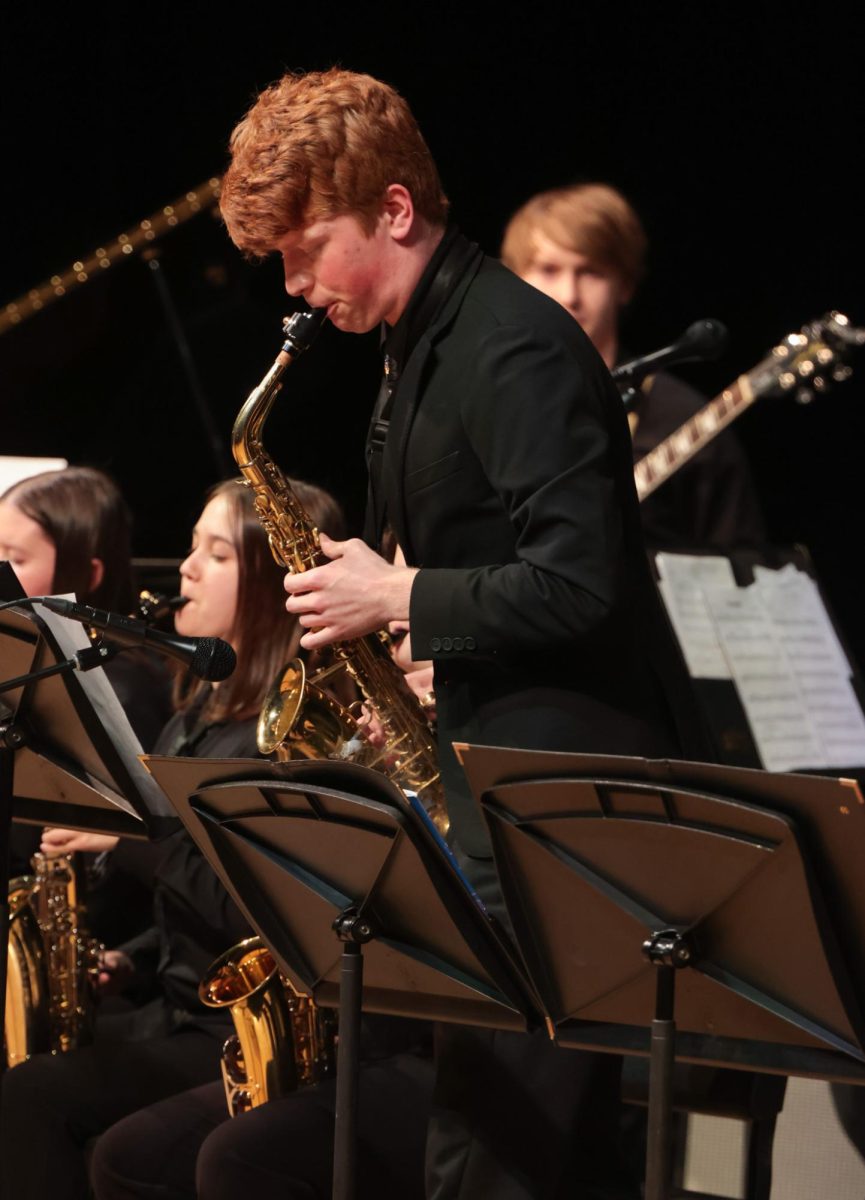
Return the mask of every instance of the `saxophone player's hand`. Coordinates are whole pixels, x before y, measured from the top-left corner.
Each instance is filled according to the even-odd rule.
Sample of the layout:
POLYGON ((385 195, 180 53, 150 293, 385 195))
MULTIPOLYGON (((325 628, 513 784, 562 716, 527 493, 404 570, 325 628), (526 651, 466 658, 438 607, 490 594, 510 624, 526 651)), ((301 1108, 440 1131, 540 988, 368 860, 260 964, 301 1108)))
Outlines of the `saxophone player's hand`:
POLYGON ((135 972, 134 964, 126 953, 118 949, 102 950, 99 956, 97 990, 101 996, 115 995, 122 991, 132 978, 135 972))
POLYGON ((41 852, 50 858, 82 851, 88 851, 96 853, 113 850, 116 846, 119 840, 116 836, 59 828, 45 828, 42 833, 40 848, 41 852))
POLYGON ((412 656, 409 623, 405 621, 391 621, 388 627, 391 643, 391 656, 395 662, 404 672, 406 685, 415 695, 426 712, 427 720, 435 721, 434 671, 432 662, 428 660, 414 660, 412 656))
POLYGON ((321 549, 331 562, 302 573, 286 575, 284 587, 288 594, 286 608, 307 631, 300 641, 304 648, 313 649, 338 641, 353 639, 385 627, 391 621, 408 619, 411 586, 418 568, 391 565, 359 539, 337 542, 321 534, 321 549))

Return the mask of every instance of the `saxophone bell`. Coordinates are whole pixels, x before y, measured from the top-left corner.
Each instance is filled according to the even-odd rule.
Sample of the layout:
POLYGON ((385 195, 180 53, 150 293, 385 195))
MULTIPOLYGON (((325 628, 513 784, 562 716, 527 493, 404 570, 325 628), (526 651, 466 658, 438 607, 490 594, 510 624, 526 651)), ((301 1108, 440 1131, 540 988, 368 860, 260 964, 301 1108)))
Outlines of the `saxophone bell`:
POLYGON ((199 997, 208 1008, 230 1008, 236 1031, 223 1046, 222 1073, 229 1113, 234 1116, 302 1087, 326 1079, 334 1069, 335 1015, 318 1007, 310 997, 296 991, 279 973, 275 960, 260 938, 252 937, 234 946, 213 963, 199 986, 199 997))
POLYGON ((84 907, 80 900, 76 870, 71 855, 51 858, 39 853, 32 859, 34 875, 16 878, 9 885, 10 926, 7 957, 8 977, 5 1011, 6 1060, 9 1068, 40 1052, 62 1053, 91 1042, 100 946, 84 929, 84 907))

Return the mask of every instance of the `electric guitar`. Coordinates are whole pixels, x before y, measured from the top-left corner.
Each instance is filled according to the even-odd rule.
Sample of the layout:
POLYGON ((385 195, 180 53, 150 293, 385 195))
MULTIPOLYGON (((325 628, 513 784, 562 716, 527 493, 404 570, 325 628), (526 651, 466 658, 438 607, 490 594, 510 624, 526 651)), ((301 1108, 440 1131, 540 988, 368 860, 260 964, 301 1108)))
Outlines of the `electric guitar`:
POLYGON ((792 393, 800 403, 805 403, 827 390, 832 382, 841 382, 853 373, 846 360, 852 348, 865 344, 865 329, 853 327, 846 316, 834 311, 802 327, 801 332, 788 335, 752 370, 742 375, 636 463, 634 469, 636 487, 639 500, 644 500, 761 396, 774 393, 792 393))

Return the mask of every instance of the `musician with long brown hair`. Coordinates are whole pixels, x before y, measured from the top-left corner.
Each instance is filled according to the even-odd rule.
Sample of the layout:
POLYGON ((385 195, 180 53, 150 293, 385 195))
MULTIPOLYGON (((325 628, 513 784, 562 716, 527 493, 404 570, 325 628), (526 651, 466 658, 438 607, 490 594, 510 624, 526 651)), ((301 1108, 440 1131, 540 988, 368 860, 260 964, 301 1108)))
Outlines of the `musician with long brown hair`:
MULTIPOLYGON (((81 603, 120 613, 132 613, 135 597, 131 560, 131 516, 117 484, 104 472, 90 466, 74 466, 32 475, 12 485, 0 497, 0 558, 9 560, 27 596, 73 593, 81 603)), ((105 670, 145 751, 150 749, 171 713, 169 680, 160 660, 149 654, 126 652, 109 661, 105 670)))
MULTIPOLYGON (((91 1140, 128 1113, 201 1083, 219 1079, 221 1047, 232 1026, 229 1015, 201 1005, 197 984, 214 958, 251 931, 191 839, 181 829, 156 843, 56 830, 44 834, 44 851, 111 850, 111 857, 153 889, 153 927, 133 943, 107 952, 101 981, 106 991, 121 984, 133 970, 152 973, 156 996, 147 1004, 128 1012, 97 1017, 94 1044, 59 1055, 39 1055, 7 1072, 2 1083, 1 1194, 21 1200, 83 1200, 89 1192, 84 1150, 91 1140)), ((222 685, 199 684, 178 693, 178 710, 157 741, 156 752, 201 757, 256 757, 255 728, 263 695, 298 645, 297 621, 281 610, 281 580, 247 489, 235 480, 214 489, 195 527, 191 551, 181 566, 181 590, 188 603, 176 615, 176 628, 184 635, 223 638, 234 647, 239 663, 233 676, 222 685)), ((323 528, 343 529, 336 502, 319 489, 297 483, 302 498, 323 528)))
MULTIPOLYGON (((0 497, 0 558, 8 559, 26 596, 74 593, 80 602, 123 614, 133 612, 135 597, 131 556, 131 516, 117 483, 103 471, 89 466, 73 466, 29 476, 12 485, 0 497)), ((127 649, 106 663, 104 670, 144 751, 150 751, 172 712, 171 675, 164 658, 147 648, 127 649)), ((88 931, 100 941, 112 946, 133 936, 149 925, 151 904, 150 892, 135 879, 103 863, 97 873, 91 857, 80 862, 85 873, 78 883, 86 893, 88 931)), ((31 873, 31 860, 39 845, 39 829, 15 822, 11 834, 10 877, 31 873)))

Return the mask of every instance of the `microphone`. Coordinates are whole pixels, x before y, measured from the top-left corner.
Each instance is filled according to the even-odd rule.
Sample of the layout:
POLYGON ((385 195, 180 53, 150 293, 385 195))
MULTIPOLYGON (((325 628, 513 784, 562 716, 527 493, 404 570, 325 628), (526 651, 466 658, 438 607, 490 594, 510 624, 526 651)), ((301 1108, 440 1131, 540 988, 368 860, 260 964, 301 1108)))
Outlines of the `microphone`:
POLYGON ((52 611, 68 618, 107 632, 114 640, 129 645, 143 645, 150 646, 187 666, 193 674, 207 681, 216 682, 224 680, 232 674, 236 664, 236 656, 232 647, 221 639, 209 637, 182 638, 154 629, 141 620, 101 610, 56 597, 41 597, 39 602, 52 611))
POLYGON ((635 386, 647 375, 662 366, 691 361, 710 361, 718 358, 726 346, 728 334, 725 326, 718 319, 708 318, 693 322, 676 342, 652 353, 631 360, 614 368, 611 372, 612 377, 619 386, 635 386))

